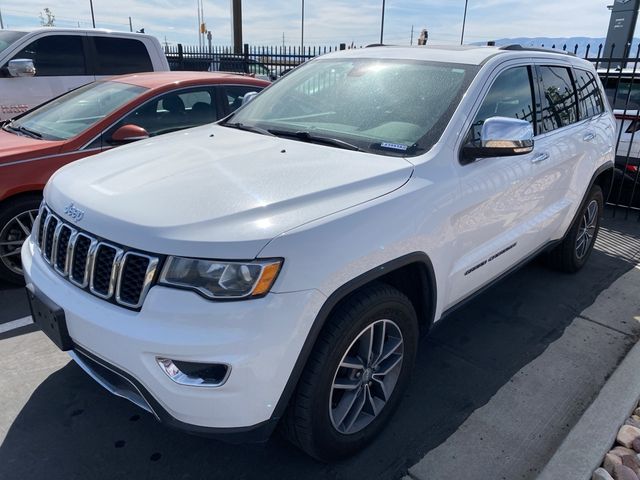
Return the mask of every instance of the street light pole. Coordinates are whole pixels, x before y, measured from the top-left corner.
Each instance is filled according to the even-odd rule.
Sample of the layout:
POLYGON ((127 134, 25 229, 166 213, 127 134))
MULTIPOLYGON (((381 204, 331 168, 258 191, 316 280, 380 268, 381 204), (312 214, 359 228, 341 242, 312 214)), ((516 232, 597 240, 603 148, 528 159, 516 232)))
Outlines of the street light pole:
POLYGON ((94 10, 93 6, 93 2, 92 0, 88 0, 90 1, 91 14, 93 27, 95 30, 96 25, 95 24, 94 10))
POLYGON ((468 2, 468 0, 465 0, 465 5, 463 19, 462 31, 461 36, 461 40, 460 44, 463 45, 465 28, 467 12, 468 2))
POLYGON ((302 0, 301 13, 301 48, 303 54, 304 52, 304 31, 305 11, 305 2, 306 1, 302 0))
POLYGON ((380 40, 380 44, 383 44, 384 27, 385 13, 385 0, 383 0, 382 3, 382 12, 381 25, 380 40))

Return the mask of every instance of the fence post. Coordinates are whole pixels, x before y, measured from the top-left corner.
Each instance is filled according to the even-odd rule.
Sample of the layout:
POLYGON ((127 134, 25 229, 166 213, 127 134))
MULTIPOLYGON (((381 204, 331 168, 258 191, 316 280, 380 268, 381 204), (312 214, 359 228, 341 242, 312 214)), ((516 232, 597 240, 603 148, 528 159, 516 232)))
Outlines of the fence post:
POLYGON ((178 50, 178 63, 180 70, 184 70, 183 59, 184 61, 183 49, 183 45, 180 43, 179 42, 177 46, 178 50))

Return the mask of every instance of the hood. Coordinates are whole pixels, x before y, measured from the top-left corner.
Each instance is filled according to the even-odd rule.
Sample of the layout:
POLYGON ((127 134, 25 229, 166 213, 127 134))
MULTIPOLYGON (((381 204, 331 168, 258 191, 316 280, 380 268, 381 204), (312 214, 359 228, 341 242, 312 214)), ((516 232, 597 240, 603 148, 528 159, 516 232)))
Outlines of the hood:
POLYGON ((11 133, 0 129, 0 164, 8 162, 35 158, 37 157, 55 154, 59 152, 61 147, 65 143, 62 141, 55 141, 41 140, 11 133))
POLYGON ((117 243, 155 253, 222 259, 252 259, 275 236, 305 223, 386 194, 400 187, 410 178, 413 167, 406 160, 271 137, 218 126, 209 125, 152 139, 116 149, 70 164, 57 172, 47 186, 45 196, 48 205, 60 215, 70 203, 85 212, 77 227, 117 243))

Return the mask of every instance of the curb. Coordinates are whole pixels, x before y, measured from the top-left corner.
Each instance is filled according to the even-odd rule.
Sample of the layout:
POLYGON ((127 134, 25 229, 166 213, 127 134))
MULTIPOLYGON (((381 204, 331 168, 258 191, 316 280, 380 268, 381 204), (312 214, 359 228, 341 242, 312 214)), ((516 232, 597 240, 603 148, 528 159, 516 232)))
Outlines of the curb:
POLYGON ((594 470, 599 467, 605 455, 613 445, 619 428, 634 409, 640 399, 640 343, 636 343, 613 373, 600 392, 561 444, 540 474, 537 480, 590 480, 594 470))

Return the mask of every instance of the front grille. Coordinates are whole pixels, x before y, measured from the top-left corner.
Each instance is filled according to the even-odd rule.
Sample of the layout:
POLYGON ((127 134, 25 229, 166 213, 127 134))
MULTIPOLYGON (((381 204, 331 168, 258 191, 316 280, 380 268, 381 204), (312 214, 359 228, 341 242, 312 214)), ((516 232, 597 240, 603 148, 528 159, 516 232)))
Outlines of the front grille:
POLYGON ((37 222, 37 240, 42 257, 53 267, 55 271, 75 285, 101 298, 132 309, 139 309, 154 279, 159 262, 158 257, 135 251, 103 240, 83 231, 78 230, 58 217, 44 204, 40 210, 37 222))

